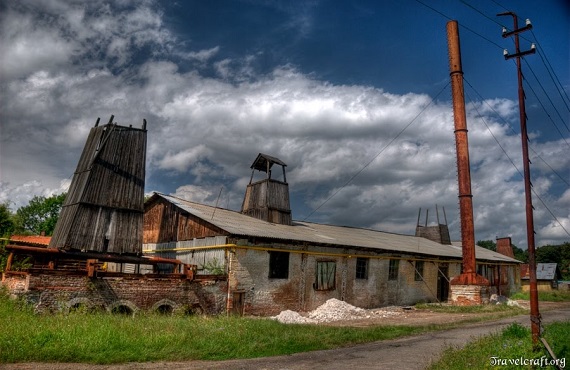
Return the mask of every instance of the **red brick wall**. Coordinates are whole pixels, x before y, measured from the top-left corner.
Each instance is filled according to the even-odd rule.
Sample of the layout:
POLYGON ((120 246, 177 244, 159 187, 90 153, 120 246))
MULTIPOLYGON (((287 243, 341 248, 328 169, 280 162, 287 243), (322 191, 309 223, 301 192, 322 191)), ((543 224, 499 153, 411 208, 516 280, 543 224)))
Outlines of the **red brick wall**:
POLYGON ((84 276, 41 273, 34 273, 27 275, 5 273, 3 283, 12 293, 23 297, 35 305, 37 311, 64 311, 76 304, 82 304, 88 307, 105 309, 110 311, 117 306, 124 305, 135 311, 140 309, 145 310, 157 309, 161 305, 168 305, 174 310, 184 310, 189 309, 210 314, 218 314, 225 311, 225 302, 220 299, 226 290, 226 282, 202 282, 173 278, 153 278, 141 276, 103 277, 91 278, 84 276))

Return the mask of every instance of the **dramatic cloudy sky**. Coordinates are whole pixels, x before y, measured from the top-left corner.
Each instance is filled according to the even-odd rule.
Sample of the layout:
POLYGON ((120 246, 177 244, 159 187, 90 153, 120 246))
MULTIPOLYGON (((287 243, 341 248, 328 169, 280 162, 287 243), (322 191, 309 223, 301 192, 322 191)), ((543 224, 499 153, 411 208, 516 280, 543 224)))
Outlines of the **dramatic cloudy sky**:
POLYGON ((251 172, 249 167, 260 151, 277 157, 286 162, 294 219, 378 229, 398 233, 414 233, 419 208, 430 209, 430 223, 435 222, 435 205, 445 209, 453 239, 460 240, 455 153, 445 26, 449 18, 459 20, 467 103, 476 240, 511 235, 515 244, 526 249, 524 195, 515 62, 503 58, 504 47, 514 54, 513 40, 501 38, 502 25, 512 30, 512 18, 495 16, 507 9, 533 21, 533 30, 520 35, 523 51, 536 41, 539 53, 523 60, 529 122, 537 245, 570 241, 570 198, 569 61, 570 9, 566 0, 488 0, 284 1, 258 0, 228 1, 160 1, 0 0, 0 202, 8 202, 14 211, 35 196, 66 191, 88 133, 98 117, 105 123, 113 113, 118 124, 141 126, 143 118, 148 121, 147 192, 157 191, 179 195, 198 202, 239 210, 251 172))

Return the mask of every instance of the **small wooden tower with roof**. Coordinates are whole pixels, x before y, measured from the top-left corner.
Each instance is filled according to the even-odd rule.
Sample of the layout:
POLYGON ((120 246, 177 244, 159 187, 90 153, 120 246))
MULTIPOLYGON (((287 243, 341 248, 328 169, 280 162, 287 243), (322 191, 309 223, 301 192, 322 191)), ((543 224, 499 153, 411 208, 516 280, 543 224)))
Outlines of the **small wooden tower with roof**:
POLYGON ((144 119, 142 128, 125 127, 113 122, 113 115, 107 124, 99 126, 99 118, 90 132, 75 172, 49 247, 64 250, 74 250, 120 254, 142 254, 142 248, 146 147, 147 131, 144 119))
POLYGON ((286 164, 277 158, 261 153, 260 152, 251 166, 252 174, 248 185, 246 191, 242 207, 241 213, 273 223, 288 225, 292 225, 292 218, 290 204, 288 184, 286 180, 286 174, 285 170, 286 164), (272 178, 272 169, 274 165, 282 166, 283 181, 272 178), (260 172, 266 172, 265 178, 259 181, 253 182, 254 175, 256 170, 260 172))

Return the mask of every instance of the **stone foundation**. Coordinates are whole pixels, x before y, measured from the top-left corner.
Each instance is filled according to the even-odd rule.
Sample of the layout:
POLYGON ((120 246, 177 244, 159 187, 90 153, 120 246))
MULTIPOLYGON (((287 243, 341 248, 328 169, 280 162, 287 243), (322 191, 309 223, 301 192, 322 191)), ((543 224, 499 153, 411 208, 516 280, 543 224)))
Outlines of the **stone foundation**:
POLYGON ((481 285, 453 285, 453 283, 450 287, 451 292, 449 301, 452 305, 461 306, 469 306, 485 304, 489 304, 489 287, 481 285))

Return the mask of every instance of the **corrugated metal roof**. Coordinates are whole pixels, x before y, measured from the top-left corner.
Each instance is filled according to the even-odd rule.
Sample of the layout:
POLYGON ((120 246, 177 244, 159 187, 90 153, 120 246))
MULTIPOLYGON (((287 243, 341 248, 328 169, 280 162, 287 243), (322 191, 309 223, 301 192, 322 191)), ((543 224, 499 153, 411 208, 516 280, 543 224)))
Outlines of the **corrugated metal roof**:
MULTIPOLYGON (((254 237, 324 244, 328 244, 332 246, 368 248, 395 253, 408 253, 453 258, 462 258, 462 252, 460 247, 449 245, 443 245, 421 237, 391 233, 367 229, 319 224, 307 222, 294 221, 292 225, 275 224, 248 216, 235 211, 205 205, 158 193, 156 194, 187 212, 208 222, 236 236, 254 237)), ((510 262, 520 262, 514 259, 480 247, 476 247, 476 254, 478 259, 484 260, 510 262)))
MULTIPOLYGON (((558 277, 556 273, 557 271, 557 263, 537 263, 536 276, 537 280, 553 280, 558 277)), ((529 264, 525 264, 521 266, 521 279, 529 279, 529 264)))
POLYGON ((23 244, 28 244, 45 246, 49 245, 51 238, 51 236, 39 236, 17 235, 12 235, 10 238, 10 242, 12 242, 18 244, 22 243, 23 244))

